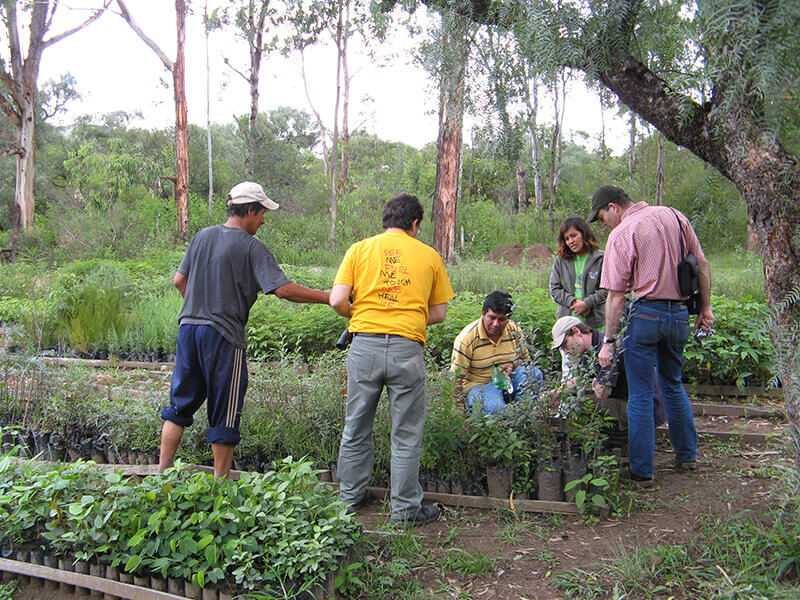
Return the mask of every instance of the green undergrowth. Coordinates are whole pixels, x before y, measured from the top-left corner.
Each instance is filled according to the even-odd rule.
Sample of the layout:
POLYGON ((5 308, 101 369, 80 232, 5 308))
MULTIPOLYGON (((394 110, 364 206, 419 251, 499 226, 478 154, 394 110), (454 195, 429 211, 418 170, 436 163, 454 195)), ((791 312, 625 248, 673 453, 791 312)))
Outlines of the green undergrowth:
POLYGON ((89 462, 39 468, 25 464, 15 465, 7 455, 0 460, 0 542, 12 545, 44 546, 51 551, 81 560, 98 559, 131 573, 149 573, 190 580, 196 585, 227 581, 248 589, 296 589, 321 582, 327 574, 338 571, 340 561, 360 537, 358 526, 329 487, 319 483, 310 462, 287 458, 276 464, 274 470, 264 474, 244 474, 238 482, 183 470, 179 467, 141 479, 100 471, 89 462))
POLYGON ((783 510, 777 509, 765 515, 744 513, 721 520, 707 518, 701 522, 699 535, 685 544, 661 544, 653 548, 619 549, 614 560, 567 571, 556 576, 556 585, 570 598, 581 599, 604 598, 643 598, 688 597, 712 600, 735 599, 796 599, 800 590, 800 518, 797 511, 799 501, 795 499, 783 510))
MULTIPOLYGON (((84 260, 70 263, 50 272, 29 264, 0 265, 0 319, 6 323, 8 344, 32 352, 43 349, 84 352, 97 356, 102 351, 122 359, 163 360, 176 349, 177 319, 183 302, 171 282, 182 253, 170 252, 146 261, 84 260)), ((770 379, 772 344, 766 326, 769 311, 758 290, 760 259, 745 253, 734 253, 716 259, 721 266, 716 280, 728 295, 713 294, 711 303, 716 316, 715 335, 701 343, 689 339, 684 372, 686 382, 737 385, 763 385, 770 379), (747 276, 735 274, 736 260, 743 266, 747 276)), ((466 260, 448 267, 456 295, 448 304, 447 320, 428 329, 426 352, 439 366, 448 365, 453 341, 462 328, 479 317, 485 294, 495 289, 512 290, 516 307, 513 316, 523 329, 533 350, 541 355, 538 363, 548 371, 559 369, 558 354, 549 351, 551 328, 555 320, 555 308, 547 288, 550 266, 513 268, 484 261, 466 260)), ((252 308, 247 329, 249 359, 279 360, 289 354, 298 354, 308 361, 332 349, 347 322, 326 305, 293 303, 262 294, 252 308)), ((290 279, 312 288, 329 289, 335 274, 335 267, 284 266, 290 279)))

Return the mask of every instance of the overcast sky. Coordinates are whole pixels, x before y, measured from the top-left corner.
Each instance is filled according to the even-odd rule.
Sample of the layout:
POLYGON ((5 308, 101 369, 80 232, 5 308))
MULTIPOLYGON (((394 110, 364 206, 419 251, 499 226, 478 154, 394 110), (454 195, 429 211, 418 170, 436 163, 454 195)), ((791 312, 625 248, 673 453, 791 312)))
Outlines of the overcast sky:
MULTIPOLYGON (((119 16, 114 3, 114 13, 107 14, 87 28, 44 50, 39 83, 68 72, 75 76, 82 99, 72 104, 60 122, 69 124, 76 115, 121 111, 143 113, 143 127, 164 127, 175 123, 170 76, 154 52, 145 45, 119 16)), ((351 44, 351 128, 359 126, 390 141, 400 141, 419 147, 436 140, 438 123, 436 111, 438 102, 435 85, 422 68, 413 61, 411 49, 420 42, 401 29, 390 36, 389 41, 375 48, 377 60, 370 59, 358 39, 351 44)), ((210 38, 212 122, 225 123, 249 111, 249 92, 245 81, 222 63, 225 56, 244 73, 248 70, 247 44, 229 31, 213 32, 210 38)), ((303 87, 299 54, 286 58, 268 54, 261 65, 260 110, 265 111, 284 104, 310 112, 303 87)), ((202 22, 203 5, 199 0, 192 3, 193 14, 188 15, 186 43, 186 78, 189 121, 202 126, 206 123, 206 88, 205 43, 202 22)), ((307 51, 306 66, 311 97, 328 126, 332 121, 335 89, 336 52, 331 42, 307 51)), ((167 0, 129 0, 128 5, 139 25, 172 59, 175 54, 175 4, 167 0)), ((594 147, 601 128, 598 95, 589 92, 580 82, 574 82, 568 93, 564 127, 568 132, 584 131, 594 138, 588 145, 594 147)), ((51 36, 86 18, 88 7, 97 6, 101 0, 61 0, 51 36)), ((625 125, 608 110, 606 114, 606 140, 616 154, 623 152, 628 143, 625 125)), ((540 122, 552 122, 551 98, 540 95, 540 122)), ((420 11, 420 24, 430 26, 437 17, 420 11)), ((468 140, 475 118, 466 118, 464 139, 468 140)), ((209 8, 221 3, 217 0, 209 0, 209 8)), ((21 22, 27 24, 27 14, 21 14, 21 22)))

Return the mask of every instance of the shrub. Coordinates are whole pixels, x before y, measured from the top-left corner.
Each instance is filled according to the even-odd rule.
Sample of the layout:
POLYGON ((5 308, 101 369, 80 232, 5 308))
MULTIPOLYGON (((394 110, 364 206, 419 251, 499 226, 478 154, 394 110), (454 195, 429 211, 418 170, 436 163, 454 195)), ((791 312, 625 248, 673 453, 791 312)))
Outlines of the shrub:
POLYGON ((97 558, 131 572, 143 572, 190 580, 197 586, 232 578, 241 587, 278 590, 287 585, 308 587, 336 569, 339 561, 358 538, 358 526, 335 497, 333 490, 317 482, 311 463, 284 459, 271 473, 243 475, 239 482, 170 468, 165 474, 148 476, 143 482, 117 473, 103 474, 85 462, 41 470, 26 466, 12 466, 8 456, 0 460, 0 541, 46 543, 57 552, 73 554, 79 559, 97 558))

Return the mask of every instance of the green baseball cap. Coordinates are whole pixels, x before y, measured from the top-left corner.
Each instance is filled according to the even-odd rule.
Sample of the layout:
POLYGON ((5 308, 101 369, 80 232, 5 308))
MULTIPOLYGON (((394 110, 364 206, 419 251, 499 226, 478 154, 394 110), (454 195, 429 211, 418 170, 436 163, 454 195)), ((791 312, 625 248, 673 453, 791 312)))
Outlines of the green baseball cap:
POLYGON ((593 194, 591 202, 591 212, 586 222, 593 222, 597 220, 599 210, 605 208, 610 203, 622 197, 628 197, 624 190, 618 187, 610 185, 601 185, 593 194))

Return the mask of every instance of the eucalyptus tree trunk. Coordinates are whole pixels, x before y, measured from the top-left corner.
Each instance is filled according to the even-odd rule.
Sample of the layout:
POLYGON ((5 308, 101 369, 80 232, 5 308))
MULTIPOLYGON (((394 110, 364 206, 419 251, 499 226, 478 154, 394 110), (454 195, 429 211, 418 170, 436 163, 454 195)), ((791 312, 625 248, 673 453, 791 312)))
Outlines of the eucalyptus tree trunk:
POLYGON ((38 90, 38 78, 43 53, 45 49, 82 29, 100 17, 111 0, 106 0, 100 9, 96 10, 81 24, 45 39, 51 25, 53 16, 59 0, 39 0, 34 3, 21 2, 26 13, 30 12, 30 22, 26 32, 27 44, 27 54, 23 54, 19 30, 17 0, 5 0, 2 12, 4 16, 8 47, 7 62, 0 59, 0 84, 6 93, 0 95, 0 108, 16 129, 15 147, 6 149, 2 154, 16 156, 12 246, 16 248, 19 231, 34 227, 34 215, 35 201, 34 190, 36 155, 35 132, 36 126, 35 103, 38 90))
POLYGON ((465 19, 449 13, 443 13, 441 43, 443 50, 440 81, 439 124, 437 144, 437 163, 432 215, 434 229, 433 246, 447 264, 455 261, 456 213, 462 165, 464 99, 466 70, 469 48, 468 29, 465 19))
MULTIPOLYGON (((331 250, 335 252, 336 225, 338 208, 338 142, 339 132, 338 128, 339 110, 341 95, 341 72, 342 68, 341 55, 337 51, 336 90, 334 116, 334 123, 332 139, 331 166, 331 176, 330 180, 331 184, 330 210, 330 221, 329 238, 331 250)), ((343 18, 341 0, 339 6, 335 38, 335 43, 337 48, 341 48, 341 41, 343 33, 343 18)))
POLYGON ((339 50, 339 58, 342 66, 343 84, 342 146, 341 157, 341 172, 340 179, 341 189, 346 189, 349 178, 349 153, 350 145, 349 112, 350 78, 349 73, 347 52, 351 26, 350 19, 350 0, 344 0, 344 8, 346 12, 339 50))
POLYGON ((537 209, 543 208, 543 189, 540 171, 540 147, 537 128, 538 106, 538 76, 534 73, 529 73, 526 65, 526 92, 523 97, 527 109, 529 130, 531 138, 531 149, 530 153, 531 163, 531 168, 534 179, 534 196, 537 209))
POLYGON ((249 47, 250 67, 248 80, 250 100, 245 156, 245 173, 248 179, 252 179, 254 175, 253 168, 253 156, 256 151, 255 135, 257 126, 259 107, 259 95, 260 71, 263 53, 263 38, 267 12, 266 8, 267 0, 257 16, 253 14, 255 7, 251 4, 250 11, 252 29, 249 39, 249 47))
POLYGON ((319 111, 313 103, 310 95, 305 67, 304 52, 304 48, 299 49, 301 60, 301 73, 303 81, 305 94, 310 108, 316 119, 320 132, 320 138, 323 152, 322 153, 325 177, 330 174, 330 160, 327 139, 328 137, 327 130, 323 122, 319 111))
POLYGON ((208 210, 210 215, 213 209, 213 172, 212 149, 211 116, 211 103, 210 92, 211 88, 210 71, 209 46, 208 6, 207 0, 204 5, 205 43, 206 73, 206 104, 207 126, 207 148, 208 170, 208 210))
POLYGON ((145 34, 131 14, 124 0, 116 0, 120 10, 120 15, 143 42, 155 52, 165 67, 172 75, 176 119, 175 128, 176 156, 176 175, 174 179, 175 190, 176 226, 177 238, 185 242, 189 240, 188 227, 188 178, 189 174, 187 109, 185 89, 185 59, 184 54, 186 5, 185 0, 175 0, 177 40, 176 58, 173 62, 154 41, 145 34))
POLYGON ((561 129, 563 121, 564 104, 562 98, 565 94, 565 89, 559 89, 559 79, 565 88, 565 79, 562 77, 556 77, 553 82, 553 92, 554 124, 551 138, 550 151, 549 189, 548 216, 551 234, 555 231, 555 225, 553 215, 554 206, 561 174, 562 148, 562 142, 561 129))
POLYGON ((631 110, 629 121, 629 129, 630 139, 628 151, 628 160, 629 180, 632 181, 634 176, 635 176, 637 163, 636 151, 637 129, 636 114, 631 110))
POLYGON ((175 134, 176 142, 176 175, 175 192, 176 230, 177 238, 185 242, 189 240, 188 218, 189 214, 188 195, 189 164, 187 106, 185 84, 185 29, 186 7, 185 0, 175 0, 176 14, 177 44, 176 57, 172 71, 173 77, 175 110, 176 116, 175 134))

